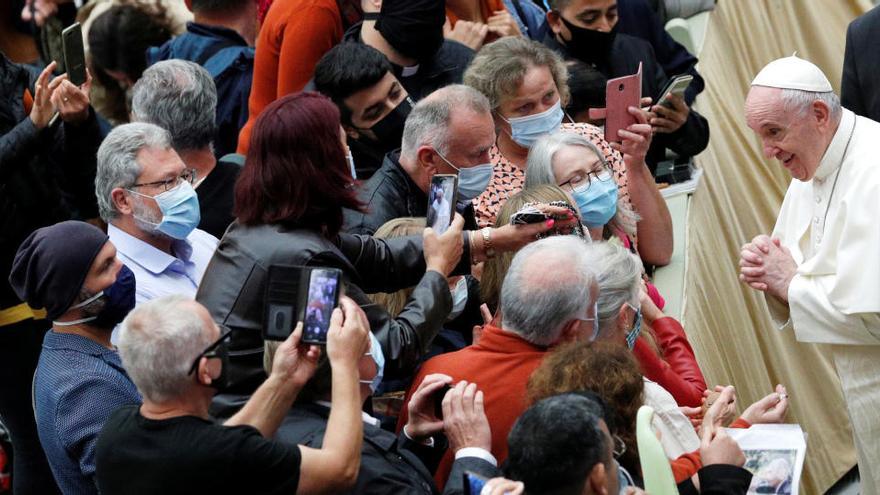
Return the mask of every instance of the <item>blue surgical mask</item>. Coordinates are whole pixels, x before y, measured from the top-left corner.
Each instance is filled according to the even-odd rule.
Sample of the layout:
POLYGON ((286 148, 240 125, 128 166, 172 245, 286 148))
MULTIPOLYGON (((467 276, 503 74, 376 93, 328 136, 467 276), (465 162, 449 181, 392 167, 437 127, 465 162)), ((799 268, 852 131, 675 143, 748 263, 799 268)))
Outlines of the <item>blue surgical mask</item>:
POLYGON ((617 210, 618 186, 610 177, 610 173, 606 171, 600 174, 600 179, 577 186, 572 191, 572 195, 578 205, 583 223, 590 228, 605 226, 614 216, 617 210), (607 179, 601 179, 607 175, 607 179))
POLYGON ((162 219, 160 223, 156 224, 143 219, 138 220, 156 226, 157 230, 175 239, 185 239, 198 225, 201 220, 198 197, 191 184, 183 180, 178 186, 155 196, 148 196, 133 190, 128 191, 140 196, 149 197, 155 200, 162 214, 162 219))
POLYGON ((564 117, 564 113, 561 107, 561 102, 557 101, 550 109, 540 113, 522 117, 517 117, 506 119, 502 117, 510 126, 510 135, 512 140, 521 146, 530 149, 537 139, 544 135, 549 134, 558 130, 564 117))
POLYGON ((458 198, 460 202, 466 202, 472 200, 484 192, 492 178, 494 171, 494 167, 492 163, 487 163, 465 168, 460 168, 453 164, 443 155, 437 152, 442 159, 453 168, 458 171, 458 198))
POLYGON ((384 368, 385 360, 381 345, 375 335, 371 331, 370 334, 371 346, 369 352, 364 355, 370 355, 376 365, 377 371, 376 375, 370 380, 360 380, 360 383, 368 384, 371 390, 371 394, 376 394, 377 391, 382 381, 384 373, 384 368))
POLYGON ((627 346, 631 351, 634 347, 637 339, 640 333, 642 320, 642 316, 641 309, 629 304, 628 304, 635 312, 635 317, 634 321, 633 326, 629 331, 626 336, 626 342, 627 346))
POLYGON ((453 304, 452 309, 449 315, 446 319, 446 321, 451 321, 458 317, 463 311, 467 304, 468 296, 468 286, 466 278, 462 276, 457 282, 454 289, 451 292, 453 304))

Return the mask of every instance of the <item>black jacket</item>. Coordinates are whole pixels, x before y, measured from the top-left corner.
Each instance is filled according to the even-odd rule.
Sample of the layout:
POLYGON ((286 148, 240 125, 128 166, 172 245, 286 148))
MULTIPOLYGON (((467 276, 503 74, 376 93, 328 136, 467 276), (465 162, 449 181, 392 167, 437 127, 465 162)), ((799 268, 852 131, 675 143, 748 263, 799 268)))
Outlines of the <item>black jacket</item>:
MULTIPOLYGON (((607 63, 594 65, 596 69, 609 79, 635 74, 641 61, 642 64, 642 96, 650 97, 656 102, 668 81, 668 77, 657 61, 651 46, 647 41, 621 33, 616 35, 607 63)), ((709 140, 709 125, 707 119, 691 108, 686 123, 675 132, 670 134, 654 134, 651 145, 646 158, 646 162, 653 172, 659 162, 664 160, 667 148, 683 158, 696 155, 705 149, 709 140)), ((554 34, 549 32, 543 43, 569 60, 575 58, 568 51, 566 47, 557 41, 554 34)))
MULTIPOLYGON (((370 179, 359 186, 359 198, 366 206, 366 212, 344 210, 344 230, 350 233, 371 235, 385 223, 396 218, 409 217, 425 217, 427 213, 427 194, 419 188, 399 163, 399 149, 385 156, 382 165, 370 179)), ((469 201, 466 207, 459 211, 465 219, 464 230, 476 230, 477 227, 472 205, 469 201)))
POLYGON ((649 42, 655 54, 657 61, 662 67, 666 75, 672 77, 688 73, 694 77, 685 94, 685 99, 690 106, 698 94, 704 90, 705 82, 696 69, 698 59, 682 45, 674 40, 665 29, 663 21, 645 0, 619 0, 617 4, 618 8, 618 20, 617 27, 620 32, 643 39, 649 42))
POLYGON ((880 66, 877 47, 877 41, 880 37, 880 8, 875 7, 865 14, 852 21, 847 30, 841 87, 841 105, 857 114, 880 122, 880 66))
POLYGON ((745 495, 748 491, 752 477, 752 473, 738 466, 722 464, 717 464, 702 467, 698 472, 700 487, 698 491, 690 479, 678 484, 679 494, 684 495, 745 495))
MULTIPOLYGON (((396 436, 392 433, 366 423, 363 430, 364 440, 361 451, 361 462, 356 485, 346 493, 379 495, 384 494, 438 494, 432 474, 446 450, 446 441, 441 437, 435 438, 435 447, 430 447, 408 440, 402 432, 396 436)), ((315 404, 297 405, 287 414, 274 438, 282 442, 317 448, 322 446, 330 411, 326 406, 315 404)), ((460 472, 467 470, 490 474, 495 472, 494 466, 478 458, 463 458, 455 462, 460 472)), ((461 493, 460 484, 452 484, 442 493, 446 494, 461 493)))
MULTIPOLYGON (((274 264, 301 266, 318 266, 339 268, 343 274, 345 294, 361 306, 369 319, 371 330, 381 343, 385 359, 384 376, 394 379, 411 375, 423 354, 441 327, 451 308, 451 297, 445 277, 435 272, 426 272, 421 235, 384 240, 359 235, 341 234, 332 241, 311 230, 290 228, 279 225, 244 226, 235 221, 227 230, 205 272, 196 297, 210 312, 214 320, 233 329, 230 346, 229 394, 250 395, 264 381, 262 332, 268 267, 274 264), (413 286, 414 291, 407 305, 396 319, 367 297, 366 293, 389 292, 413 286)), ((469 273, 469 255, 466 249, 456 273, 469 273)), ((216 404, 223 401, 222 396, 215 404, 214 413, 222 417, 226 411, 216 404)))
POLYGON ((102 138, 95 113, 91 109, 87 121, 75 125, 62 122, 38 131, 25 110, 23 96, 27 89, 33 96, 36 74, 24 66, 12 63, 0 52, 0 271, 4 274, 0 289, 0 310, 21 303, 5 280, 18 246, 35 229, 69 219, 97 218, 97 206, 94 191, 96 164, 96 154, 102 138))

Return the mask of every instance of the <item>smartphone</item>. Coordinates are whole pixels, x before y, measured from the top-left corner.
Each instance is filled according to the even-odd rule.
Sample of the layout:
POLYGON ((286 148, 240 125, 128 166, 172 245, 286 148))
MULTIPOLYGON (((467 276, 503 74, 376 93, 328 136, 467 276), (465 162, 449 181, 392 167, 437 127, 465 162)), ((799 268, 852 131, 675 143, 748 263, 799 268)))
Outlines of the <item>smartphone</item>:
POLYGON ((606 84, 606 106, 605 139, 609 142, 620 142, 619 130, 624 129, 637 122, 636 117, 629 113, 628 108, 633 107, 640 108, 640 100, 642 92, 642 67, 640 63, 636 74, 608 80, 606 84))
POLYGON ((549 219, 549 217, 532 205, 526 205, 510 217, 510 224, 517 225, 542 223, 549 219))
POLYGON ((77 86, 84 84, 87 78, 85 58, 83 44, 83 38, 80 23, 74 23, 62 31, 62 42, 65 70, 70 82, 77 86))
POLYGON ((265 301, 263 336, 264 340, 271 340, 282 341, 287 339, 292 332, 298 320, 297 301, 297 295, 299 294, 303 267, 297 266, 271 265, 268 269, 268 278, 265 301))
POLYGON ((434 413, 436 418, 441 419, 443 418, 442 402, 446 394, 451 388, 449 385, 445 385, 433 394, 434 408, 434 413))
POLYGON ((464 479, 463 486, 465 495, 479 495, 485 485, 488 481, 488 479, 471 471, 466 471, 462 474, 464 479))
POLYGON ((302 307, 303 334, 302 342, 313 344, 326 344, 332 311, 338 306, 339 300, 341 277, 341 271, 334 268, 311 267, 303 271, 303 276, 308 278, 307 290, 305 292, 306 298, 302 307))
POLYGON ((454 217, 455 207, 457 200, 457 188, 458 176, 451 174, 435 174, 432 178, 429 188, 428 201, 427 216, 426 220, 427 226, 432 228, 438 235, 442 235, 449 227, 454 217))
POLYGON ((685 74, 683 75, 679 75, 672 78, 665 88, 658 96, 658 104, 668 108, 673 108, 672 104, 668 99, 666 95, 671 93, 683 98, 685 92, 693 79, 693 75, 685 74))

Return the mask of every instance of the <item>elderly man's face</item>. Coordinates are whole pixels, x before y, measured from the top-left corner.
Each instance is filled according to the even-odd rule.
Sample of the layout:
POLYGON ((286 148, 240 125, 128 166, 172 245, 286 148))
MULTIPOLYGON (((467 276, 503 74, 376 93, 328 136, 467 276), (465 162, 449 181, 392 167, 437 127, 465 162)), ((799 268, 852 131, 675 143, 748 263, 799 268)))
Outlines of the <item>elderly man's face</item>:
POLYGON ((823 129, 828 123, 812 110, 805 114, 785 108, 781 97, 782 89, 756 86, 749 91, 745 106, 747 124, 761 139, 764 157, 769 158, 777 158, 794 178, 801 181, 809 181, 814 175, 828 144, 823 129))
POLYGON ((140 228, 146 232, 156 233, 156 226, 162 221, 163 215, 154 197, 165 192, 170 187, 180 187, 181 177, 186 170, 185 164, 173 149, 145 148, 137 154, 137 160, 141 167, 141 173, 136 182, 139 186, 132 186, 141 195, 132 195, 132 204, 133 214, 140 228), (167 186, 164 182, 170 182, 167 186))

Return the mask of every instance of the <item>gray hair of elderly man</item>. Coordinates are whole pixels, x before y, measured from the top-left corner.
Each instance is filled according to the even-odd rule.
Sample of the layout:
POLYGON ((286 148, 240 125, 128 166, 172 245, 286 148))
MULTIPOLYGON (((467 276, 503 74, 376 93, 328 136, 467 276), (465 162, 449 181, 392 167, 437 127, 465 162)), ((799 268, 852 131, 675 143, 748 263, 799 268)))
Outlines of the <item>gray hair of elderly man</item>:
POLYGON ((132 120, 156 124, 171 133, 173 146, 177 151, 196 150, 210 147, 216 133, 216 109, 218 97, 214 81, 206 69, 195 63, 183 60, 168 60, 159 62, 148 68, 134 86, 132 100, 132 120))
MULTIPOLYGON (((609 168, 606 158, 596 145, 583 136, 572 132, 558 131, 539 138, 530 149, 527 160, 526 176, 524 187, 527 188, 543 184, 558 184, 553 168, 553 161, 556 153, 568 146, 580 146, 590 151, 597 157, 604 167, 609 168)), ((619 200, 617 206, 617 210, 610 223, 616 227, 631 235, 636 234, 639 216, 626 201, 619 200)))
POLYGON ((112 201, 111 193, 114 188, 126 188, 135 184, 142 171, 142 167, 137 160, 138 153, 145 148, 167 149, 171 148, 171 139, 169 133, 160 127, 153 124, 143 123, 132 123, 118 126, 109 133, 100 146, 97 155, 97 166, 95 182, 95 192, 101 218, 108 223, 119 215, 112 201))
POLYGON ((782 89, 780 96, 781 100, 786 111, 791 112, 800 117, 804 116, 809 112, 812 105, 815 101, 821 101, 829 108, 830 116, 833 121, 838 121, 842 115, 842 108, 839 97, 833 91, 827 92, 814 92, 795 89, 782 89))
POLYGON ((193 299, 178 295, 160 297, 138 305, 122 322, 117 345, 123 366, 145 400, 161 403, 185 395, 194 383, 189 371, 197 356, 209 346, 213 341, 203 319, 193 310, 184 306, 194 303, 193 299))
POLYGON ((575 236, 554 236, 531 243, 519 251, 514 257, 502 284, 500 302, 504 329, 517 334, 530 343, 540 346, 548 346, 558 342, 566 325, 574 319, 584 319, 595 302, 592 298, 591 289, 596 284, 594 273, 589 264, 586 254, 587 242, 575 236))
POLYGON ((642 271, 642 263, 638 257, 621 246, 610 242, 596 242, 587 246, 585 256, 589 264, 594 268, 599 289, 598 306, 598 312, 600 331, 600 338, 607 335, 615 327, 620 308, 625 304, 631 304, 635 308, 639 308, 640 304, 639 294, 642 271))
POLYGON ((449 127, 451 120, 451 115, 454 109, 465 109, 477 113, 490 114, 489 103, 485 96, 471 87, 459 84, 454 84, 438 89, 420 101, 415 105, 406 119, 402 139, 401 156, 415 161, 418 148, 424 145, 431 146, 442 154, 447 154, 449 147, 449 127))

